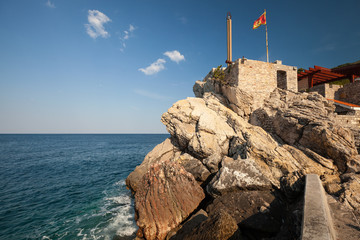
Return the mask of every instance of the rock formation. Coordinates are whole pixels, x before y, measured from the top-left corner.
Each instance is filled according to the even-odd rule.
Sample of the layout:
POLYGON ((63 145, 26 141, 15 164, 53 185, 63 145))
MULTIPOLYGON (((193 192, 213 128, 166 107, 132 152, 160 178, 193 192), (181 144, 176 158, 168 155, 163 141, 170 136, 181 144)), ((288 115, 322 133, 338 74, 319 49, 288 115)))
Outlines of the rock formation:
POLYGON ((171 136, 152 150, 145 158, 143 163, 130 174, 126 181, 127 185, 135 195, 136 220, 139 227, 138 238, 150 239, 180 239, 180 234, 182 239, 240 239, 244 237, 284 239, 296 238, 299 234, 301 199, 304 183, 304 176, 310 172, 320 175, 327 192, 357 210, 360 205, 359 186, 360 158, 354 143, 354 137, 351 131, 336 124, 334 120, 334 106, 319 94, 313 93, 299 93, 276 88, 261 104, 254 104, 254 96, 238 87, 231 70, 227 68, 224 80, 213 79, 211 73, 202 81, 197 81, 194 86, 195 98, 189 98, 176 102, 161 118, 171 136), (207 211, 207 216, 191 228, 187 227, 192 220, 187 220, 188 216, 195 213, 200 209, 207 211))

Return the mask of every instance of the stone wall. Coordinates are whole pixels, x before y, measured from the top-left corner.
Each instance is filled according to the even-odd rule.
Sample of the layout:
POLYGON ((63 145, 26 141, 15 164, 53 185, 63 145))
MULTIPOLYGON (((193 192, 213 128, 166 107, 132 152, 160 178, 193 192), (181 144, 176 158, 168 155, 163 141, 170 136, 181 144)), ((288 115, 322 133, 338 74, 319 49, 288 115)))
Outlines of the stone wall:
POLYGON ((296 91, 298 90, 297 81, 297 67, 283 65, 279 60, 273 63, 269 63, 260 61, 244 59, 239 59, 231 66, 231 70, 224 70, 230 73, 226 76, 225 81, 242 90, 253 95, 254 99, 254 106, 255 108, 262 106, 263 100, 268 97, 271 92, 277 87, 289 90, 296 91))
POLYGON ((338 100, 351 103, 354 104, 360 105, 360 81, 354 81, 356 82, 344 85, 344 87, 338 90, 338 100))
POLYGON ((336 122, 342 126, 347 127, 351 127, 360 128, 360 116, 358 115, 337 115, 336 118, 336 122))
POLYGON ((308 83, 308 78, 306 78, 308 77, 304 78, 299 81, 298 82, 298 91, 301 92, 299 91, 304 91, 309 88, 308 83))
POLYGON ((333 99, 338 99, 338 91, 341 87, 342 89, 342 85, 335 85, 327 83, 319 85, 318 85, 311 88, 310 91, 311 92, 317 92, 326 98, 333 99))
POLYGON ((350 114, 352 115, 337 115, 335 119, 336 122, 343 127, 349 128, 352 132, 353 132, 355 141, 355 145, 359 153, 360 153, 360 111, 354 111, 350 114))

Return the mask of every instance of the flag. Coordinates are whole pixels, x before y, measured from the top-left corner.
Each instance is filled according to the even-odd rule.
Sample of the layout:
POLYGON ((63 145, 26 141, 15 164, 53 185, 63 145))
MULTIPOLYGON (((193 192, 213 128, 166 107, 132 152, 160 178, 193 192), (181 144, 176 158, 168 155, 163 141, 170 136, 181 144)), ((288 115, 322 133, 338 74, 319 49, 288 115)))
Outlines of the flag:
POLYGON ((253 27, 253 29, 257 29, 259 26, 267 24, 266 23, 266 11, 254 22, 253 27))

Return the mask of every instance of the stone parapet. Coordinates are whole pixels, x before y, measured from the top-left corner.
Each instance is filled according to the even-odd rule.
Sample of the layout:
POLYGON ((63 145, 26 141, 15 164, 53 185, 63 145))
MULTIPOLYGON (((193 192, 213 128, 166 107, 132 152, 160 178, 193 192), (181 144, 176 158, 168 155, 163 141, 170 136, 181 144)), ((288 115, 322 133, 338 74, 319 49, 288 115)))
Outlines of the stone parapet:
POLYGON ((329 207, 327 201, 326 194, 319 178, 317 174, 306 174, 306 180, 304 201, 303 218, 302 229, 302 233, 301 240, 334 240, 336 239, 329 207))

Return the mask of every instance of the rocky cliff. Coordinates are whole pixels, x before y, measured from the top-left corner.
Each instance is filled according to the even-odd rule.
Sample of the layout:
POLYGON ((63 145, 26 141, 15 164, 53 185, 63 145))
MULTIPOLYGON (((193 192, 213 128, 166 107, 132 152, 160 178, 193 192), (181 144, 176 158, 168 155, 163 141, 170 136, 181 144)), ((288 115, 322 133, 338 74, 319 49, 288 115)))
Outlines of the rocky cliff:
POLYGON ((313 93, 300 93, 278 89, 273 90, 265 101, 254 105, 256 97, 238 87, 230 69, 226 69, 224 79, 214 79, 212 71, 203 81, 197 81, 194 86, 195 98, 189 98, 176 102, 161 118, 171 136, 153 149, 128 177, 126 183, 135 196, 136 221, 139 227, 137 238, 155 239, 296 239, 299 235, 301 218, 302 194, 305 174, 314 173, 319 175, 327 192, 356 212, 360 210, 360 193, 359 189, 360 171, 360 158, 354 143, 354 137, 351 131, 336 124, 334 120, 334 106, 319 94, 313 93))

